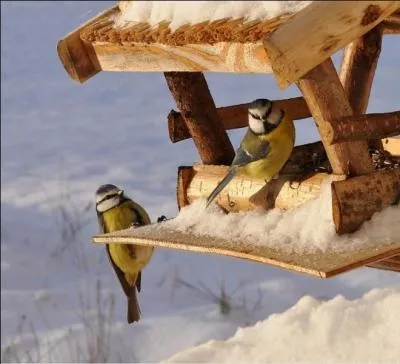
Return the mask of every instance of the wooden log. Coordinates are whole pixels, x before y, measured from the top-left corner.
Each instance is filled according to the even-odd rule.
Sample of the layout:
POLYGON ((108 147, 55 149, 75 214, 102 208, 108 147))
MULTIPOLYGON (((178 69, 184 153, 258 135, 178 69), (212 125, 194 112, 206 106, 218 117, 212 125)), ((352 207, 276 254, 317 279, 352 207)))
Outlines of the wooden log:
POLYGON ((275 76, 280 87, 285 88, 328 58, 337 51, 369 31, 400 7, 398 1, 350 1, 346 2, 322 1, 315 1, 296 14, 263 40, 275 76))
POLYGON ((333 218, 335 225, 337 234, 352 233, 360 227, 364 221, 370 219, 375 212, 380 211, 385 207, 395 203, 400 196, 400 169, 393 169, 385 171, 377 171, 368 175, 350 178, 344 181, 333 182, 331 186, 332 190, 333 218))
POLYGON ((338 120, 334 120, 329 123, 325 124, 324 129, 325 136, 328 143, 332 144, 345 141, 358 140, 366 140, 376 138, 386 138, 400 134, 400 111, 395 111, 395 112, 358 115, 350 116, 338 120))
MULTIPOLYGON (((344 176, 336 175, 329 175, 326 173, 314 173, 311 175, 305 176, 280 174, 279 178, 271 181, 267 185, 263 179, 255 179, 244 176, 236 176, 221 193, 217 198, 219 205, 228 212, 248 211, 257 208, 269 209, 275 207, 283 209, 292 209, 316 197, 320 192, 322 182, 327 179, 340 180, 344 179, 344 176)), ((178 174, 178 199, 179 209, 191 203, 200 198, 206 198, 226 174, 228 167, 224 166, 198 165, 197 164, 192 167, 181 167, 178 174)))
POLYGON ((95 54, 95 52, 91 44, 85 43, 80 39, 80 32, 85 28, 92 24, 96 21, 100 21, 114 15, 118 11, 118 7, 116 6, 104 11, 88 21, 58 41, 57 46, 57 50, 60 60, 69 76, 74 80, 80 83, 84 82, 96 74, 101 71, 101 67, 95 54))
MULTIPOLYGON (((242 104, 216 108, 222 122, 225 130, 229 130, 238 128, 247 127, 248 123, 248 103, 242 104)), ((311 116, 306 102, 303 97, 301 97, 279 100, 272 100, 282 108, 295 120, 307 118, 311 116)), ((175 143, 190 138, 190 133, 180 113, 173 110, 172 109, 168 116, 168 124, 169 136, 172 142, 175 143)))
MULTIPOLYGON (((356 115, 365 113, 367 109, 371 88, 381 49, 382 41, 382 30, 379 25, 367 33, 347 46, 345 49, 339 76, 343 85, 345 92, 356 115)), ((376 137, 372 136, 369 142, 369 146, 375 149, 382 149, 382 142, 376 137)))
POLYGON ((320 132, 322 141, 335 174, 356 175, 360 175, 370 173, 373 169, 372 162, 368 151, 368 147, 366 141, 347 142, 343 142, 332 145, 329 144, 324 133, 325 128, 331 121, 353 115, 353 111, 347 98, 331 59, 328 59, 320 65, 314 68, 298 81, 297 84, 303 95, 307 103, 320 132))
POLYGON ((164 74, 169 88, 183 117, 204 164, 215 164, 228 165, 232 162, 234 155, 234 150, 227 134, 223 127, 220 117, 216 109, 214 101, 211 95, 206 81, 202 73, 192 73, 168 72, 164 74))

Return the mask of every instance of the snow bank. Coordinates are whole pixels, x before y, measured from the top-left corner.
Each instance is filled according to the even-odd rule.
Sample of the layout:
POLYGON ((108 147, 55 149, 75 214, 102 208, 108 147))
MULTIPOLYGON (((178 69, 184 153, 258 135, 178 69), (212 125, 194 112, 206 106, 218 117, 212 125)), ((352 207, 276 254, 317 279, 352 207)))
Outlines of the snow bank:
POLYGON ((264 20, 276 17, 284 13, 294 13, 302 9, 311 3, 311 1, 170 1, 166 2, 158 1, 132 1, 131 3, 115 22, 116 26, 122 26, 127 22, 147 22, 152 25, 154 25, 162 21, 171 21, 170 27, 173 30, 187 23, 192 24, 209 20, 213 21, 224 18, 232 18, 237 19, 242 17, 249 21, 261 19, 264 20))
POLYGON ((300 361, 313 362, 398 362, 400 355, 400 348, 399 344, 400 330, 400 288, 395 289, 376 289, 371 291, 358 300, 350 301, 340 295, 328 301, 319 301, 309 296, 302 297, 297 304, 285 312, 273 315, 252 327, 239 329, 233 337, 226 341, 219 341, 213 340, 199 346, 174 355, 167 361, 172 362, 290 362, 300 361))
POLYGON ((205 200, 200 200, 182 209, 176 219, 166 222, 164 226, 180 231, 189 231, 196 235, 204 235, 231 240, 247 241, 252 244, 261 245, 297 253, 310 253, 320 251, 345 251, 394 242, 400 237, 400 206, 390 206, 378 213, 374 214, 371 220, 364 223, 361 229, 354 234, 340 236, 336 234, 332 218, 331 193, 330 182, 325 182, 322 187, 321 193, 318 197, 295 209, 287 211, 276 209, 268 211, 258 210, 247 212, 225 214, 216 204, 205 210, 205 200))

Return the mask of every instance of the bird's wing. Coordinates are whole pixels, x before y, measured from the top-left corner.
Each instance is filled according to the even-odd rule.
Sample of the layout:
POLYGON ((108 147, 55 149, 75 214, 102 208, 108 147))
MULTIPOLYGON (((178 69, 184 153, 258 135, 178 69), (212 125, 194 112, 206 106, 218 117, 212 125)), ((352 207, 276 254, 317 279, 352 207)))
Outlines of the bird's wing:
MULTIPOLYGON (((119 280, 125 294, 129 297, 131 293, 131 287, 126 279, 124 274, 122 270, 115 264, 112 258, 110 253, 108 244, 106 244, 106 251, 110 262, 119 280)), ((108 232, 101 214, 98 214, 98 221, 100 229, 100 232, 104 234, 108 232)))
POLYGON ((108 245, 106 245, 106 249, 110 262, 113 267, 116 274, 119 280, 124 292, 128 298, 132 293, 132 287, 128 282, 123 271, 115 264, 111 256, 108 245))
POLYGON ((254 135, 247 133, 244 139, 237 150, 235 157, 232 163, 232 167, 237 166, 239 167, 264 158, 270 153, 271 149, 270 145, 268 141, 262 140, 254 135))

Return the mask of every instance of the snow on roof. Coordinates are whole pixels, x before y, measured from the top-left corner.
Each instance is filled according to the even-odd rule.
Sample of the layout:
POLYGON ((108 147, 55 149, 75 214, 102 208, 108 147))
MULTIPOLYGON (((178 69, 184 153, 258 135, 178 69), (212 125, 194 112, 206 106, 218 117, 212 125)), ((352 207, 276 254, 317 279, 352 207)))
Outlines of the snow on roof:
POLYGON ((208 236, 228 240, 243 241, 256 246, 266 246, 290 253, 302 254, 324 252, 340 252, 360 249, 397 242, 400 236, 400 205, 390 206, 380 212, 374 214, 371 220, 364 223, 360 230, 352 234, 340 236, 336 234, 332 216, 332 201, 330 183, 325 181, 320 196, 293 210, 284 211, 276 208, 268 211, 260 210, 245 212, 226 214, 215 204, 209 209, 205 210, 205 201, 201 199, 183 208, 175 219, 161 224, 158 228, 169 228, 180 232, 185 231, 197 236, 208 236))
POLYGON ((271 19, 287 13, 295 13, 309 5, 313 1, 132 1, 115 21, 117 26, 122 26, 128 22, 146 22, 151 25, 155 25, 163 21, 169 21, 171 30, 173 31, 186 24, 194 24, 206 21, 213 21, 226 18, 238 19, 243 18, 247 21, 271 19))
POLYGON ((234 336, 225 341, 221 340, 212 340, 193 348, 188 349, 172 356, 166 362, 197 363, 267 362, 340 363, 349 363, 398 362, 400 352, 398 342, 400 335, 400 325, 398 324, 400 316, 400 288, 388 288, 372 290, 359 299, 349 300, 340 295, 328 301, 321 301, 309 296, 302 297, 296 305, 282 313, 271 315, 266 319, 251 327, 239 328, 234 336))

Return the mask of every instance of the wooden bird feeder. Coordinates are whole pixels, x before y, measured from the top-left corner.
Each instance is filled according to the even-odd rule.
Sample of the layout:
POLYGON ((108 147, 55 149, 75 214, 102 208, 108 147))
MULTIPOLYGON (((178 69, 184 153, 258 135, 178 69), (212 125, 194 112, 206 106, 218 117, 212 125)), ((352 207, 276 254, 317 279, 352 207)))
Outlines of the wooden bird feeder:
MULTIPOLYGON (((320 192, 322 182, 329 177, 331 181, 333 218, 337 234, 353 233, 376 212, 400 201, 400 138, 391 138, 400 134, 400 111, 384 113, 365 114, 381 47, 382 37, 386 34, 400 34, 400 1, 364 1, 314 2, 295 14, 283 14, 277 18, 247 22, 243 19, 226 19, 183 26, 172 32, 167 21, 154 26, 144 23, 129 23, 119 28, 114 21, 128 5, 125 0, 101 13, 60 40, 57 49, 62 64, 72 79, 82 83, 101 71, 150 72, 163 72, 179 111, 172 110, 168 116, 169 137, 173 143, 192 138, 203 164, 178 168, 177 199, 180 208, 208 195, 222 178, 234 156, 234 149, 225 130, 247 127, 247 104, 216 107, 202 72, 216 72, 273 74, 281 88, 296 84, 303 96, 277 101, 295 121, 312 116, 322 137, 320 142, 297 146, 277 179, 267 184, 261 180, 237 176, 218 198, 218 202, 227 212, 246 211, 258 207, 291 209, 316 197, 320 192), (344 55, 340 71, 336 72, 330 56, 344 47, 344 55), (385 157, 382 165, 379 155, 385 157)), ((362 266, 400 271, 400 237, 395 241, 359 250, 339 253, 294 255, 272 248, 250 246, 245 242, 204 237, 160 228, 161 223, 92 237, 95 243, 114 243, 141 244, 244 258, 325 278, 362 266)))

